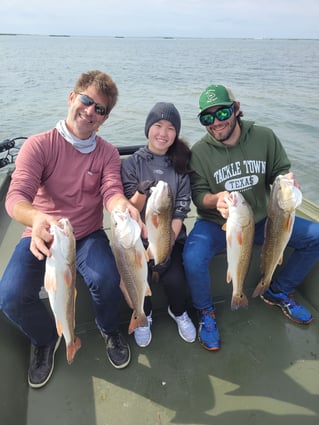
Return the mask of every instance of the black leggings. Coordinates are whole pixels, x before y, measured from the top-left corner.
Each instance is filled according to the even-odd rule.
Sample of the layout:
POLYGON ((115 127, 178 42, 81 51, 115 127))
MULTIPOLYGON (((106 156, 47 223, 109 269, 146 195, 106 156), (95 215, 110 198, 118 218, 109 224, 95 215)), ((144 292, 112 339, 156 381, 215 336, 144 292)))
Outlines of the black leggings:
MULTIPOLYGON (((184 271, 182 254, 184 245, 180 243, 175 243, 171 253, 171 262, 169 268, 162 273, 159 278, 159 282, 153 284, 156 285, 160 284, 163 285, 165 293, 167 297, 170 308, 174 315, 178 316, 184 313, 186 309, 186 280, 184 271)), ((146 296, 144 303, 144 311, 147 316, 152 312, 152 305, 151 296, 146 296)), ((152 272, 149 268, 149 282, 152 290, 152 272)))

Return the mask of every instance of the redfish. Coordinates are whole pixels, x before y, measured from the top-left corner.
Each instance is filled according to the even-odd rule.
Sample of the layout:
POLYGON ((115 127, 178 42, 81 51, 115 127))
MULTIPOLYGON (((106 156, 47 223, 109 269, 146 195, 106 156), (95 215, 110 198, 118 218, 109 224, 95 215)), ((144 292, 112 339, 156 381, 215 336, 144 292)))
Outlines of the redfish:
POLYGON ((171 227, 173 211, 173 198, 171 189, 167 182, 160 180, 155 186, 151 188, 151 193, 146 205, 145 222, 147 230, 149 246, 148 247, 148 253, 149 257, 154 259, 154 265, 165 262, 169 255, 171 250, 172 234, 172 227, 171 227))
POLYGON ((148 259, 147 254, 141 239, 141 230, 137 222, 132 218, 127 210, 124 212, 114 209, 111 213, 111 231, 112 249, 116 262, 119 273, 121 277, 121 282, 120 286, 127 303, 133 309, 133 313, 131 319, 128 330, 129 334, 133 332, 135 328, 142 326, 147 326, 147 319, 144 310, 144 299, 146 295, 152 295, 147 281, 148 273, 147 263, 148 259))
POLYGON ((282 264, 283 254, 292 233, 295 217, 295 210, 301 204, 302 198, 301 190, 294 186, 294 180, 278 175, 273 184, 271 190, 267 216, 265 227, 265 237, 261 253, 261 259, 260 267, 262 276, 260 281, 254 291, 253 298, 261 295, 269 288, 273 275, 277 266, 282 264))
POLYGON ((76 289, 75 285, 76 279, 75 254, 75 240, 72 226, 68 219, 62 217, 59 221, 61 227, 52 224, 49 231, 53 236, 53 241, 50 248, 52 255, 46 259, 44 285, 49 297, 50 305, 54 315, 56 323, 57 332, 60 337, 63 335, 66 343, 66 355, 68 363, 71 364, 74 358, 76 353, 81 346, 81 342, 79 338, 75 336, 74 330, 75 326, 75 311, 76 289))
POLYGON ((231 309, 236 310, 241 307, 248 307, 248 300, 243 291, 244 284, 251 260, 255 228, 254 216, 251 208, 241 193, 235 191, 230 193, 230 197, 225 199, 229 207, 229 215, 226 222, 227 259, 228 264, 227 277, 226 279, 229 284, 232 280, 233 290, 231 304, 231 309))

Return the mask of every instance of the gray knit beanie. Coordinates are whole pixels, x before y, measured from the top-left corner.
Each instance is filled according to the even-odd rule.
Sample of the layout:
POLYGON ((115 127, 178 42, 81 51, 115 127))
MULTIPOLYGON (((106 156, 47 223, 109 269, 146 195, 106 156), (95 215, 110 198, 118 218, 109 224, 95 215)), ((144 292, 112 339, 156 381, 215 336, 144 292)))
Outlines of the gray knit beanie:
POLYGON ((179 113, 174 104, 170 103, 162 102, 157 102, 154 106, 149 113, 146 119, 145 128, 145 134, 148 139, 148 133, 151 126, 162 119, 169 121, 172 123, 176 131, 176 136, 178 136, 180 131, 181 125, 181 118, 179 113))

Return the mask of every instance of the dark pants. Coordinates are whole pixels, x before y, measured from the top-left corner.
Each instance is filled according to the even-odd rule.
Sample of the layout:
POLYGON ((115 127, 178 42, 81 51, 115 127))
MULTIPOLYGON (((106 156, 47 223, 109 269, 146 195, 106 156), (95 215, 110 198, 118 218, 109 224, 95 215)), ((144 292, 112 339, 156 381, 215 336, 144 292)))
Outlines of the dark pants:
MULTIPOLYGON (((168 303, 174 315, 178 316, 184 313, 186 309, 186 281, 182 258, 184 245, 180 243, 175 243, 171 255, 171 261, 167 270, 160 274, 159 278, 159 282, 152 284, 152 271, 149 269, 149 280, 151 287, 158 284, 163 285, 164 290, 168 300, 168 303)), ((152 305, 151 296, 146 296, 144 304, 144 310, 146 315, 149 315, 152 310, 152 305)))
MULTIPOLYGON (((30 251, 30 238, 22 238, 15 249, 0 282, 0 307, 7 317, 19 327, 30 339, 33 344, 38 346, 50 344, 57 337, 55 323, 50 313, 39 296, 39 292, 44 283, 45 260, 39 261, 30 251)), ((118 330, 119 322, 119 304, 122 296, 119 286, 120 278, 116 266, 114 257, 110 247, 108 239, 104 231, 99 230, 78 241, 76 245, 76 262, 77 270, 82 276, 91 294, 95 313, 97 326, 106 334, 118 330)))

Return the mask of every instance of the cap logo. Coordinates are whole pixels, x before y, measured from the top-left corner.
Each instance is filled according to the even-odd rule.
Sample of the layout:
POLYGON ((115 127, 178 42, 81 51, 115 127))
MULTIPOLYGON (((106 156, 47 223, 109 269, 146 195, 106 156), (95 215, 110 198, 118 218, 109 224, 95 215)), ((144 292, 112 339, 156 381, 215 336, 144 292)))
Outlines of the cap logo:
POLYGON ((218 100, 218 96, 216 95, 215 90, 211 89, 209 91, 208 89, 206 93, 207 99, 207 103, 210 103, 215 101, 218 100))

